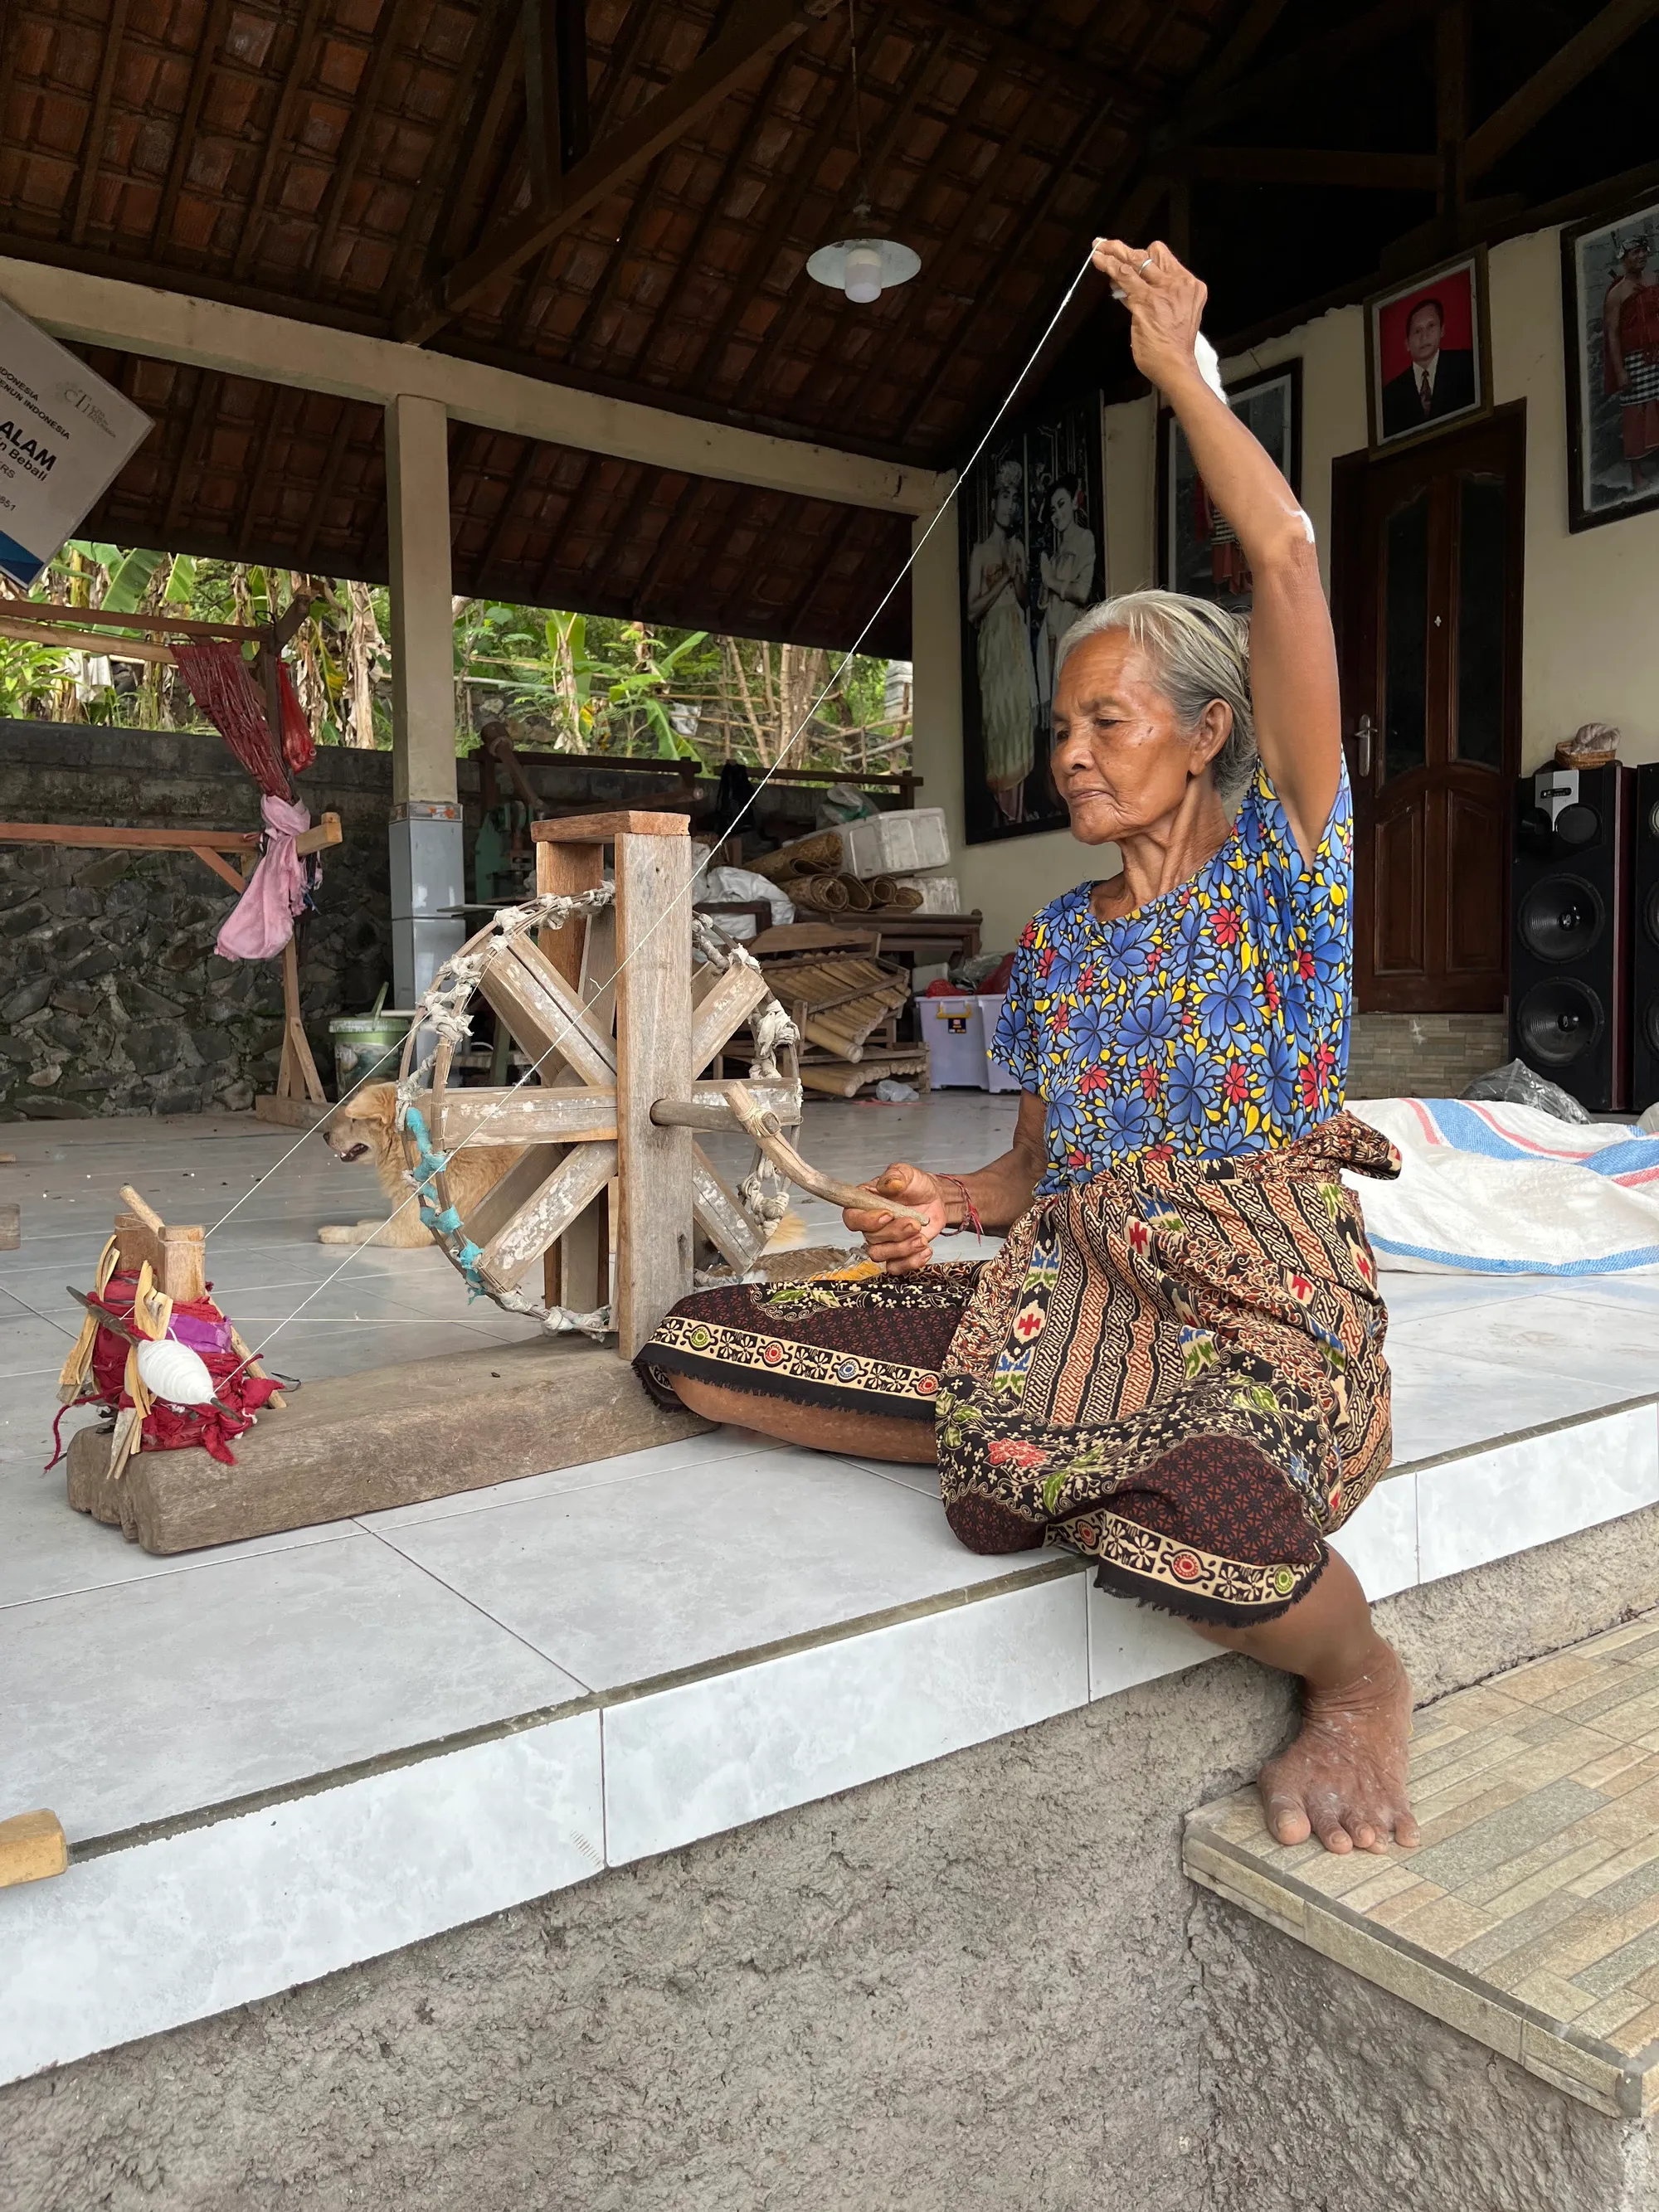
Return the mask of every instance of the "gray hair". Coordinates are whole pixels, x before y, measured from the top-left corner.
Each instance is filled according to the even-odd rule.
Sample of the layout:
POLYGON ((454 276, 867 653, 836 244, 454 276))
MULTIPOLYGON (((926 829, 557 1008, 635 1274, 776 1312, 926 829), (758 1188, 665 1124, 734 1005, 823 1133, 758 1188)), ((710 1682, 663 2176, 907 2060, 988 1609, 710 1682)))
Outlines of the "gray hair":
POLYGON ((1230 799, 1247 784, 1258 759, 1249 682, 1249 624, 1244 619, 1206 599, 1169 591, 1149 589, 1112 597, 1086 610, 1064 634, 1056 649, 1054 670, 1055 689, 1066 659, 1087 638, 1110 630, 1123 630, 1154 661, 1159 689, 1169 697, 1182 730, 1194 730, 1207 704, 1219 699, 1232 711, 1232 729, 1211 767, 1221 796, 1230 799))

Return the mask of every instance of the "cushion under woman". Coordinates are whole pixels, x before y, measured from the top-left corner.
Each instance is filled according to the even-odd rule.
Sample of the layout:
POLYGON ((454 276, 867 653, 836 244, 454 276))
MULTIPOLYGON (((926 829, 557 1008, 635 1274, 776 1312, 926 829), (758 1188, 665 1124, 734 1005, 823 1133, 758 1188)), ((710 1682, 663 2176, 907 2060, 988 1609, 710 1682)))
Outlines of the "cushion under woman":
POLYGON ((1410 1686, 1348 1566, 1326 1543, 1388 1466, 1391 1446, 1382 1307, 1360 1212, 1342 1176, 1399 1171, 1385 1140, 1340 1110, 1351 987, 1351 823, 1331 628, 1307 518, 1264 450, 1200 378, 1194 352, 1205 290, 1165 250, 1097 241, 1095 259, 1127 302, 1136 363, 1174 406, 1212 499, 1235 527, 1255 582, 1250 633, 1207 602, 1144 592, 1091 610, 1067 633, 1057 656, 1052 770, 1080 842, 1118 845, 1122 872, 1055 900, 1024 932, 998 1043, 1024 1087, 1012 1150, 961 1177, 890 1166, 872 1188, 925 1212, 925 1226, 872 1206, 845 1216, 885 1271, 875 1279, 705 1291, 676 1307, 638 1362, 649 1387, 708 1416, 860 1458, 938 1463, 949 1523, 975 1550, 1004 1552, 1058 1540, 1093 1558, 1104 1586, 1182 1615, 1204 1636, 1302 1678, 1302 1730, 1261 1776, 1265 1816, 1284 1844, 1316 1833, 1334 1852, 1417 1841, 1405 1789, 1410 1686), (984 1264, 933 1262, 936 1237, 966 1222, 1008 1230, 1003 1252, 984 1264), (1223 801, 1249 782, 1235 822, 1223 801))

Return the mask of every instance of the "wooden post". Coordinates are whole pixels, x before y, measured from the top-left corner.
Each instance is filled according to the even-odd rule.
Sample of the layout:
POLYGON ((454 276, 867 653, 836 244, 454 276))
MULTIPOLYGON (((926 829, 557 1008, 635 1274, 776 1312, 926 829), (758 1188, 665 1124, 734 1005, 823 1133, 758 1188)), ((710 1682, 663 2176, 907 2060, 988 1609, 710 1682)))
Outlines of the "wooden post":
POLYGON ((650 1336, 667 1310, 693 1286, 693 1138, 690 1130, 655 1127, 649 1110, 658 1097, 686 1095, 691 1085, 692 992, 690 938, 691 856, 684 817, 673 817, 672 831, 616 836, 618 1052, 617 1113, 621 1192, 615 1314, 621 1356, 631 1359, 650 1336))

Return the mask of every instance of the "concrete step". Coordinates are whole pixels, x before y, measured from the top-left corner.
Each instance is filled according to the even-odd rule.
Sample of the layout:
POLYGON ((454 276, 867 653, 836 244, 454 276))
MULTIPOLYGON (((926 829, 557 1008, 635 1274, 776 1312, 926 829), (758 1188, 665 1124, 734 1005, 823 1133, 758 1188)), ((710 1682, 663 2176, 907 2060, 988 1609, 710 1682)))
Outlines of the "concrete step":
POLYGON ((1425 1838, 1417 1851, 1332 1856, 1315 1842, 1284 1849, 1267 1835, 1253 1788, 1212 1802, 1188 1817, 1182 1842, 1185 1871, 1201 1891, 1188 1932, 1200 1978, 1218 2112, 1210 2149, 1216 2185, 1249 2192, 1258 2212, 1342 2212, 1351 2204, 1388 2202, 1396 2212, 1659 2211, 1659 1611, 1419 1709, 1413 1745, 1413 1796, 1425 1838))

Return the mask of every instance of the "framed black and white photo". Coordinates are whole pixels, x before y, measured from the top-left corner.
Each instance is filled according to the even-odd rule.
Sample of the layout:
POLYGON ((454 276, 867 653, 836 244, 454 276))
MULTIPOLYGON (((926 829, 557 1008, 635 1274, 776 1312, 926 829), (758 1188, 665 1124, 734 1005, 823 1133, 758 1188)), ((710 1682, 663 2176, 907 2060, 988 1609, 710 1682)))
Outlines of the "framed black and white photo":
POLYGON ((1611 219, 1601 217, 1563 228, 1561 234, 1569 468, 1569 526, 1575 532, 1659 506, 1659 273, 1654 248, 1659 242, 1659 195, 1650 194, 1611 219))
POLYGON ((1069 817, 1055 791, 1048 767, 1054 649, 1066 628, 1104 592, 1103 503, 1100 404, 1097 395, 1025 422, 995 439, 958 489, 963 689, 964 805, 967 842, 980 843, 1065 827, 1069 817))
MULTIPOLYGON (((1171 410, 1159 413, 1158 430, 1158 580, 1163 587, 1213 600, 1236 612, 1249 612, 1253 582, 1233 528, 1215 508, 1194 464, 1185 434, 1171 410)), ((1302 362, 1296 358, 1228 386, 1229 404, 1280 468, 1299 498, 1301 489, 1302 362)))
POLYGON ((1486 253, 1481 247, 1441 264, 1365 302, 1369 443, 1373 454, 1431 437, 1455 425, 1464 425, 1492 411, 1492 399, 1486 253))

